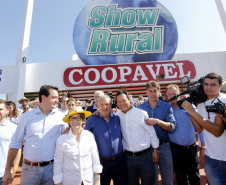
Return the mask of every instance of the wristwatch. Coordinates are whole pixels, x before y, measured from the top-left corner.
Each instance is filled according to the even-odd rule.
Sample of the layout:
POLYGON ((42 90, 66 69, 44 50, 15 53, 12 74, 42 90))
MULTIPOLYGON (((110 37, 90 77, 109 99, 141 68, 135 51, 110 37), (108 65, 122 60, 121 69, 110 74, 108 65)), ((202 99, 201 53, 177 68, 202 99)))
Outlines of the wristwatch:
POLYGON ((206 149, 206 146, 202 146, 200 147, 206 149))

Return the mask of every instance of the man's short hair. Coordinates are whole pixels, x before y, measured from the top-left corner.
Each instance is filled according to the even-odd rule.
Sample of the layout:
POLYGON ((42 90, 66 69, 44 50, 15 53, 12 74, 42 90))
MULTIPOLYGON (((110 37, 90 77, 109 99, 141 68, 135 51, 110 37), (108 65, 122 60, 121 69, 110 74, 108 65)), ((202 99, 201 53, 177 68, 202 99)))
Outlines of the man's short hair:
POLYGON ((158 90, 160 90, 160 85, 155 81, 150 81, 148 82, 147 82, 146 86, 146 90, 147 90, 151 87, 157 87, 158 90))
POLYGON ((130 96, 126 90, 121 90, 117 92, 116 97, 116 102, 117 100, 117 96, 122 95, 120 94, 125 94, 127 99, 131 101, 131 100, 130 96))
POLYGON ((171 88, 174 88, 180 92, 179 86, 175 84, 171 84, 166 87, 166 91, 171 88))
POLYGON ((95 91, 94 95, 95 97, 95 94, 100 93, 102 95, 104 95, 104 92, 99 90, 97 91, 95 91))
POLYGON ((42 100, 42 95, 46 96, 47 98, 50 94, 50 89, 52 89, 58 91, 58 87, 50 85, 44 85, 40 88, 39 95, 39 100, 41 104, 42 100))
POLYGON ((0 99, 0 104, 4 104, 5 106, 5 108, 7 108, 7 104, 5 100, 0 99))
POLYGON ((204 78, 205 80, 206 78, 213 79, 217 79, 220 86, 222 83, 222 79, 221 75, 220 75, 216 73, 211 73, 207 74, 204 78))
POLYGON ((110 100, 110 104, 111 102, 112 104, 111 97, 107 95, 103 95, 98 98, 98 102, 103 99, 109 99, 110 100))

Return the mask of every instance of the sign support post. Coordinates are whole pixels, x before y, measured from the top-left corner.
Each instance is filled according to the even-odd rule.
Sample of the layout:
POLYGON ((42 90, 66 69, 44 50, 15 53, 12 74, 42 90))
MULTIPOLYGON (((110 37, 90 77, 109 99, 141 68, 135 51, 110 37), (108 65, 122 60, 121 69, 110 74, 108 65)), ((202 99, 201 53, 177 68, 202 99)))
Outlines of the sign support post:
POLYGON ((34 0, 26 0, 25 5, 25 10, 22 31, 19 45, 17 53, 16 62, 15 61, 16 69, 16 73, 14 81, 14 90, 11 94, 7 94, 7 100, 9 100, 13 101, 18 104, 18 100, 22 98, 24 95, 25 84, 26 70, 26 62, 28 54, 29 41, 30 35, 30 31, 32 19, 33 8, 34 0))

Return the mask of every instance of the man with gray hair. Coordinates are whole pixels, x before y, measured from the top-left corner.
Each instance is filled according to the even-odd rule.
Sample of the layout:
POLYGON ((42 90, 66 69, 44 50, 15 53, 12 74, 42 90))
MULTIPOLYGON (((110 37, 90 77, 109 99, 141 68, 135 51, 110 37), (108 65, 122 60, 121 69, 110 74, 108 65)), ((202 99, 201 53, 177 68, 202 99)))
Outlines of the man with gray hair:
POLYGON ((87 110, 88 111, 92 112, 93 114, 97 109, 97 102, 99 97, 104 95, 104 92, 102 91, 96 91, 94 94, 94 101, 93 105, 88 107, 87 110))
POLYGON ((90 116, 86 124, 85 129, 88 130, 94 134, 98 149, 100 158, 101 165, 103 166, 103 170, 101 174, 101 185, 109 185, 112 178, 115 185, 127 185, 127 173, 124 153, 123 152, 123 148, 122 144, 121 135, 120 122, 119 117, 112 113, 111 109, 112 103, 110 97, 106 95, 102 95, 96 100, 96 103, 98 99, 98 106, 99 112, 95 115, 90 116))

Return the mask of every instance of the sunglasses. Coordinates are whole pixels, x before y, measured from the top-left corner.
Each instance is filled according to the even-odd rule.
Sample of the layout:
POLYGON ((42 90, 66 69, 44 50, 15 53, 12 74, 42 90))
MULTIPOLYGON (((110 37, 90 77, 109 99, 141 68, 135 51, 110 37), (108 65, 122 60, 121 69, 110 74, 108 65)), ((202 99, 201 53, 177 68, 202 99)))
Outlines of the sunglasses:
POLYGON ((6 104, 9 105, 13 105, 11 104, 15 105, 15 103, 11 101, 7 101, 6 104))

